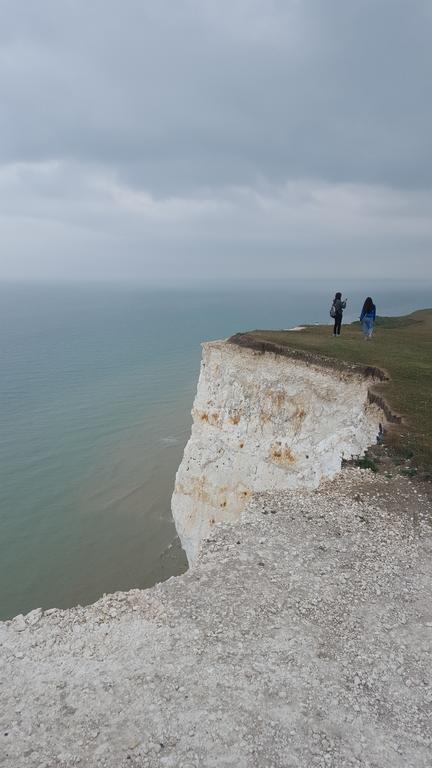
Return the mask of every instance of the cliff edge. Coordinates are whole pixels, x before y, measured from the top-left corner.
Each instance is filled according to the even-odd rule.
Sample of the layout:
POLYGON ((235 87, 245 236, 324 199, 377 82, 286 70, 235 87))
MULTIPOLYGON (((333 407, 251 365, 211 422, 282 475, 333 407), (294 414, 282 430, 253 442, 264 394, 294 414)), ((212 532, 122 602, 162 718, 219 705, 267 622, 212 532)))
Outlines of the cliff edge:
POLYGON ((201 370, 193 410, 192 432, 176 477, 172 508, 175 524, 190 564, 196 563, 201 543, 217 522, 237 519, 251 495, 256 492, 317 487, 322 478, 334 476, 341 468, 342 460, 361 455, 376 439, 385 417, 382 409, 370 401, 369 390, 372 382, 384 378, 380 369, 340 364, 329 366, 310 356, 280 354, 270 349, 256 349, 222 341, 203 343, 201 370))

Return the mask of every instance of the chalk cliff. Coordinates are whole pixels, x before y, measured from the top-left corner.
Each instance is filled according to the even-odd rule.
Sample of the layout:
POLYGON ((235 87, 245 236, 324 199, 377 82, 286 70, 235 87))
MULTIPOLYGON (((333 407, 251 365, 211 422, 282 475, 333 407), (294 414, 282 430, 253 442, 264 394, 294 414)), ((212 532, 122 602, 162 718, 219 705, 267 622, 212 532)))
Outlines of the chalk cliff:
POLYGON ((384 418, 380 408, 369 401, 368 394, 372 379, 359 371, 324 367, 320 364, 268 352, 262 352, 223 341, 204 343, 199 383, 192 412, 193 420, 192 432, 177 474, 172 506, 175 523, 190 564, 196 563, 202 541, 216 522, 237 519, 253 492, 317 487, 323 476, 331 477, 340 470, 342 459, 360 455, 375 441, 384 418))
POLYGON ((343 768, 372 765, 384 768, 429 767, 432 746, 430 680, 432 661, 430 587, 432 575, 431 503, 428 490, 397 474, 392 477, 350 467, 314 490, 322 476, 336 474, 342 457, 361 452, 376 437, 385 404, 367 391, 379 371, 298 356, 288 351, 254 350, 230 343, 205 344, 192 431, 178 475, 172 508, 193 568, 152 588, 106 595, 93 605, 65 610, 37 609, 0 624, 0 762, 2 767, 171 768, 192 766, 287 767, 287 755, 292 765, 343 768), (224 517, 228 524, 212 526, 224 517))

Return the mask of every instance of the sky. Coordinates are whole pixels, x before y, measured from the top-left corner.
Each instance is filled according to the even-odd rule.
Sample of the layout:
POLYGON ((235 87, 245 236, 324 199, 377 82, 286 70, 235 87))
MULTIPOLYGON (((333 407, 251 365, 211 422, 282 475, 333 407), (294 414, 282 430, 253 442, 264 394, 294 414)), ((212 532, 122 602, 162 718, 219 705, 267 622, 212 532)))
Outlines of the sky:
POLYGON ((330 277, 432 280, 432 1, 426 0, 60 0, 0 0, 0 279, 38 279, 170 281, 183 280, 329 278, 330 277))

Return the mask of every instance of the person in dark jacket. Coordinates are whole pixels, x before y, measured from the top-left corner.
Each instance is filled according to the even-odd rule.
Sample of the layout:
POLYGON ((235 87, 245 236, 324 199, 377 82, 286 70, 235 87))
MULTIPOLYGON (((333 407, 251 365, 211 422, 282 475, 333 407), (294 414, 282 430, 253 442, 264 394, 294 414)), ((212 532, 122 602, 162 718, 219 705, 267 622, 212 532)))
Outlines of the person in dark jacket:
POLYGON ((333 336, 339 336, 341 332, 341 326, 343 314, 343 311, 346 307, 347 300, 342 300, 342 295, 339 291, 335 295, 332 308, 334 312, 333 316, 334 318, 334 325, 333 336))
POLYGON ((372 336, 376 315, 376 308, 374 303, 371 297, 366 297, 360 316, 360 320, 362 323, 364 338, 365 341, 370 340, 372 336))

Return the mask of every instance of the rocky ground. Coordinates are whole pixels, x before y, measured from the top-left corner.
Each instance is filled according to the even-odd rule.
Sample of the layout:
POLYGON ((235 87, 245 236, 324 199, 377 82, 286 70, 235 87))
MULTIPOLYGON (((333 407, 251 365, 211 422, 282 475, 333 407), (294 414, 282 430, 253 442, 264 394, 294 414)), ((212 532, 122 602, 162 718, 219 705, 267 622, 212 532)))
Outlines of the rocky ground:
POLYGON ((71 766, 198 768, 276 768, 324 766, 425 767, 432 764, 432 539, 430 502, 419 486, 406 479, 394 480, 349 468, 315 492, 288 492, 255 496, 238 524, 217 526, 194 570, 149 590, 109 595, 92 606, 65 611, 36 611, 0 625, 1 652, 0 705, 2 767, 63 768, 71 766))

